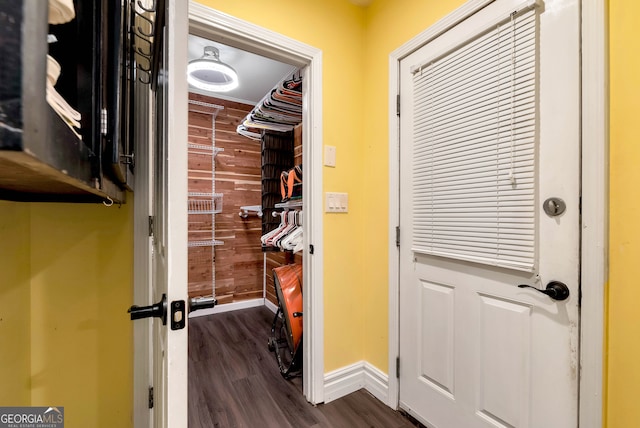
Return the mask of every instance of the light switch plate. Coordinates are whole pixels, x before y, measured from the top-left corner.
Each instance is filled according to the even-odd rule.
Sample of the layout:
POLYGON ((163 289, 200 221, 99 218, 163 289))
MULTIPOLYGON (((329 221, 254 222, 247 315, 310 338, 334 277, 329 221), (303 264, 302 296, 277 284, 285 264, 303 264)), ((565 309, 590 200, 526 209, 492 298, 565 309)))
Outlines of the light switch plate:
POLYGON ((331 146, 325 145, 324 162, 324 166, 335 167, 336 165, 336 148, 335 146, 331 146))
POLYGON ((325 192, 325 212, 330 213, 344 213, 348 212, 348 193, 325 192))

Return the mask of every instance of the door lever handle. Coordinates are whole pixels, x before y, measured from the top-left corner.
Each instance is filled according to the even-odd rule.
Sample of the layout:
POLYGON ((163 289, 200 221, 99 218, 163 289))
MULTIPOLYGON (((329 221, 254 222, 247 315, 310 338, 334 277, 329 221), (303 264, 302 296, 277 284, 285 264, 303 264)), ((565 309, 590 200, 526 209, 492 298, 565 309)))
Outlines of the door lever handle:
POLYGON ((531 288, 550 297, 554 300, 562 301, 568 298, 570 294, 569 288, 563 283, 559 281, 552 281, 547 284, 546 289, 543 290, 526 284, 521 284, 517 286, 520 288, 531 288))
POLYGON ((135 305, 131 306, 128 310, 131 320, 153 317, 157 317, 162 319, 163 325, 166 325, 167 315, 167 301, 166 294, 163 294, 161 299, 158 303, 148 306, 139 306, 135 305))

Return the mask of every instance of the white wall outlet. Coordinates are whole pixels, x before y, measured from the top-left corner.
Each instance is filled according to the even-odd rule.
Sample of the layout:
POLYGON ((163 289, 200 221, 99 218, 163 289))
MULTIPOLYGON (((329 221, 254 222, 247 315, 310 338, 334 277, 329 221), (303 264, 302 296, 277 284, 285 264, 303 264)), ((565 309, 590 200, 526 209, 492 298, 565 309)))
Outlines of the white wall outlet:
POLYGON ((336 148, 335 146, 331 146, 325 145, 324 162, 324 166, 335 167, 336 165, 336 148))
POLYGON ((325 212, 330 213, 344 213, 348 212, 348 193, 325 192, 325 212))

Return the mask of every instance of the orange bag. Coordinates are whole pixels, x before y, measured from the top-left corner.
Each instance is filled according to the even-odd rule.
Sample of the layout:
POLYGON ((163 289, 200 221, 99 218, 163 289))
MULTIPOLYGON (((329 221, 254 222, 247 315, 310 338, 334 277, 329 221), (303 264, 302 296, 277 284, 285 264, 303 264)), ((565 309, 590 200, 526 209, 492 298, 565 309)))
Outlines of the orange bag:
POLYGON ((302 295, 302 265, 298 264, 290 264, 273 269, 275 285, 278 300, 280 303, 286 328, 288 345, 290 350, 295 354, 301 341, 302 337, 303 324, 302 315, 303 302, 302 295))
POLYGON ((302 165, 298 165, 288 171, 282 171, 280 178, 280 184, 282 200, 284 202, 288 201, 291 199, 297 199, 302 197, 302 165))

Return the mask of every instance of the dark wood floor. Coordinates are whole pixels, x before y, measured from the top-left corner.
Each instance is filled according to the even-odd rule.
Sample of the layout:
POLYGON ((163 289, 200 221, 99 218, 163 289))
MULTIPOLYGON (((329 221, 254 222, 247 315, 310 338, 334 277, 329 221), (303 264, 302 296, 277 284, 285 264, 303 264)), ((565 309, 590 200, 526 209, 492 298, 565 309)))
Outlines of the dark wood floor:
POLYGON ((285 380, 280 374, 273 354, 268 351, 267 344, 273 313, 265 307, 261 307, 190 319, 189 329, 189 428, 230 427, 368 427, 391 428, 414 427, 413 423, 385 405, 365 391, 361 390, 328 404, 313 406, 305 401, 301 391, 301 379, 285 380))

